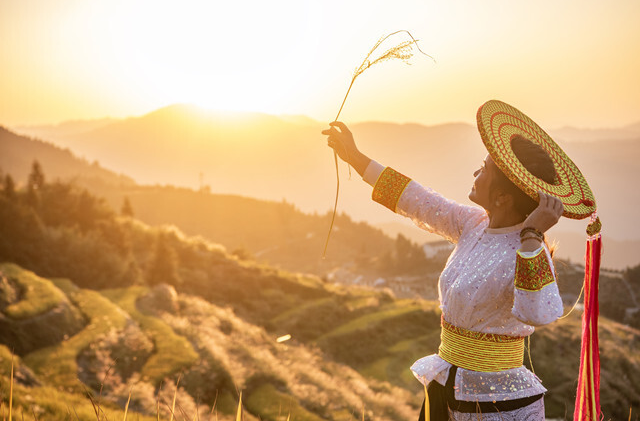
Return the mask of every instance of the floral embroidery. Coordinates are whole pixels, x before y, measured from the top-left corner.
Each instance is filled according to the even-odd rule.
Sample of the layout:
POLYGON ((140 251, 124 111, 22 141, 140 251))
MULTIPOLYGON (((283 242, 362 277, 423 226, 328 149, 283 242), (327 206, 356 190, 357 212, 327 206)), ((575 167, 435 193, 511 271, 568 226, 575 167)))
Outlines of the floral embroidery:
POLYGON ((388 167, 383 170, 376 183, 372 195, 373 200, 395 212, 397 204, 401 196, 411 179, 396 171, 388 167))
POLYGON ((541 248, 536 255, 530 258, 523 257, 518 250, 516 261, 515 280, 514 279, 515 287, 522 290, 535 291, 539 291, 546 285, 555 282, 553 274, 545 253, 541 248))

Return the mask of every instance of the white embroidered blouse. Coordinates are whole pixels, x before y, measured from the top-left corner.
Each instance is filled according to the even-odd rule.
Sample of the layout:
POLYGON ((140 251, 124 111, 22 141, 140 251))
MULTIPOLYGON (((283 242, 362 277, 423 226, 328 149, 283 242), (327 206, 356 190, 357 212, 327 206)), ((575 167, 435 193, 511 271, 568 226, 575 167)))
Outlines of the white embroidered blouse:
MULTIPOLYGON (((397 202, 396 212, 411 219, 421 228, 439 234, 456 245, 439 279, 439 295, 440 305, 445 320, 456 326, 479 332, 515 336, 527 336, 533 333, 535 326, 547 324, 562 316, 563 308, 556 281, 551 282, 535 292, 513 287, 517 252, 520 246, 519 234, 522 225, 497 229, 488 228, 488 216, 482 208, 460 204, 447 199, 414 181, 410 181, 397 202)), ((522 365, 518 368, 495 372, 481 372, 458 368, 455 381, 455 398, 464 401, 496 401, 518 399, 546 392, 537 376, 522 365)), ((419 359, 410 368, 418 380, 425 384, 435 380, 444 386, 451 365, 436 353, 419 359)), ((362 178, 374 187, 384 167, 372 160, 362 178)), ((550 254, 545 245, 544 251, 551 266, 550 254)))

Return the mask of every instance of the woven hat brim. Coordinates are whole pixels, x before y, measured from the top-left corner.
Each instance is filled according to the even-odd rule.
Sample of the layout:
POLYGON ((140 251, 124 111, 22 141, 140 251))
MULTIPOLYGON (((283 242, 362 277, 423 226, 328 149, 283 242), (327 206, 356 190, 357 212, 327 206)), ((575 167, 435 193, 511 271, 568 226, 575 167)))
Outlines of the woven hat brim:
POLYGON ((517 186, 529 196, 538 201, 538 191, 542 191, 550 195, 560 198, 564 206, 563 216, 574 219, 582 219, 591 215, 596 209, 596 204, 594 196, 584 177, 575 164, 542 128, 520 111, 506 103, 496 100, 490 100, 480 107, 477 114, 477 123, 480 134, 487 150, 493 160, 503 173, 517 186), (552 184, 546 182, 530 173, 515 155, 511 145, 511 139, 518 134, 541 146, 548 154, 553 161, 556 173, 556 182, 552 184))

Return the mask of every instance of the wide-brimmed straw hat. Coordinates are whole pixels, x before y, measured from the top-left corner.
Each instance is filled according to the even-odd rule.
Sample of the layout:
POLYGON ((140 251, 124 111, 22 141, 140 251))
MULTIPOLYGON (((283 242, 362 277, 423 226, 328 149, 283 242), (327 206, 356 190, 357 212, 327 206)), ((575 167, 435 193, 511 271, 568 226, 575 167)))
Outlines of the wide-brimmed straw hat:
POLYGON ((534 200, 538 201, 538 191, 542 191, 550 195, 560 198, 564 206, 563 216, 575 219, 583 219, 593 214, 596 209, 596 205, 594 196, 584 177, 575 164, 543 129, 519 110, 503 102, 496 100, 490 100, 482 105, 477 112, 477 125, 484 144, 494 162, 511 181, 534 200), (540 146, 547 152, 554 164, 556 175, 554 183, 550 184, 530 173, 516 156, 512 148, 511 141, 516 135, 520 135, 540 146))
POLYGON ((594 197, 583 175, 572 161, 544 130, 516 108, 497 100, 491 100, 480 106, 477 115, 477 125, 483 141, 493 161, 510 180, 533 199, 538 200, 538 191, 543 191, 562 200, 564 207, 563 215, 575 219, 582 219, 591 216, 590 223, 587 228, 587 251, 585 255, 584 307, 582 329, 582 340, 579 372, 574 419, 596 421, 600 418, 599 386, 600 382, 600 363, 598 343, 598 292, 600 261, 602 248, 601 223, 596 214, 596 205, 594 197), (548 183, 530 173, 517 158, 512 147, 512 140, 517 134, 540 146, 547 152, 554 164, 556 175, 553 183, 548 183))

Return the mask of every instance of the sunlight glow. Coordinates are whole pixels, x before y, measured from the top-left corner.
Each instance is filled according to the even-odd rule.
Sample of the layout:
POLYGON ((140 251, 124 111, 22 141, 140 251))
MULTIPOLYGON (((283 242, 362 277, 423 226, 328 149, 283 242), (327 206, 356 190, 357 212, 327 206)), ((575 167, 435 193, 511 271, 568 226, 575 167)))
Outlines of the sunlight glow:
MULTIPOLYGON (((104 29, 97 41, 116 56, 123 65, 113 70, 119 73, 118 78, 107 78, 117 83, 114 89, 128 89, 135 85, 139 93, 163 103, 189 102, 208 108, 235 110, 257 110, 274 113, 280 110, 283 98, 287 98, 296 87, 296 75, 287 72, 287 68, 294 69, 296 56, 282 57, 279 45, 286 45, 288 50, 300 50, 304 48, 305 34, 311 26, 302 18, 294 25, 280 26, 277 21, 264 19, 272 6, 265 3, 252 4, 253 12, 247 13, 245 4, 238 2, 196 2, 188 10, 177 3, 139 2, 134 3, 122 2, 118 12, 104 29)), ((296 2, 289 2, 286 6, 300 17, 308 16, 309 8, 296 2)))
POLYGON ((613 5, 593 0, 572 0, 565 2, 542 0, 535 7, 517 2, 505 7, 503 0, 479 2, 456 0, 445 2, 405 0, 393 4, 379 0, 341 2, 337 0, 288 0, 229 2, 202 0, 169 1, 165 0, 33 0, 0 3, 0 54, 4 57, 0 93, 11 100, 0 102, 0 124, 40 123, 82 118, 141 115, 172 103, 192 103, 209 109, 255 111, 276 114, 303 114, 324 122, 335 116, 354 70, 378 38, 404 28, 419 39, 422 49, 438 61, 416 60, 411 67, 390 63, 370 71, 355 86, 343 113, 345 121, 379 120, 431 124, 452 121, 472 121, 478 105, 493 97, 536 110, 546 123, 599 126, 635 123, 640 113, 640 56, 632 53, 640 49, 640 1, 620 0, 613 5))

